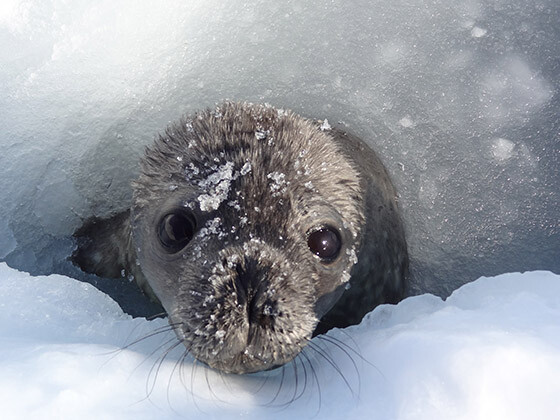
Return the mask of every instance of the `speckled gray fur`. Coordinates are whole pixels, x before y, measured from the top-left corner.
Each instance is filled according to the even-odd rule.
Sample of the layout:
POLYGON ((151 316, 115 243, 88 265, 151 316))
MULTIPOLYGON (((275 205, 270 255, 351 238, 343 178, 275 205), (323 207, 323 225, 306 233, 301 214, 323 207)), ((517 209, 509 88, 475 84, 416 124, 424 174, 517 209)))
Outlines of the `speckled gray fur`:
POLYGON ((141 163, 141 174, 133 184, 133 202, 129 215, 114 217, 110 228, 103 228, 100 220, 96 227, 84 229, 76 236, 89 237, 83 244, 110 240, 113 257, 101 255, 110 245, 83 246, 78 263, 87 270, 102 274, 121 272, 130 273, 148 294, 162 303, 179 338, 196 358, 214 368, 233 373, 245 373, 268 369, 289 362, 304 348, 314 333, 359 322, 363 315, 380 303, 397 301, 403 297, 408 261, 404 232, 397 208, 395 191, 380 160, 361 140, 321 124, 269 106, 227 103, 171 125, 147 152, 141 163), (171 255, 160 246, 157 235, 157 225, 162 216, 180 207, 188 208, 197 218, 197 234, 182 251, 171 255), (334 262, 324 263, 308 249, 307 235, 310 230, 325 225, 337 227, 342 241, 340 256, 334 262))

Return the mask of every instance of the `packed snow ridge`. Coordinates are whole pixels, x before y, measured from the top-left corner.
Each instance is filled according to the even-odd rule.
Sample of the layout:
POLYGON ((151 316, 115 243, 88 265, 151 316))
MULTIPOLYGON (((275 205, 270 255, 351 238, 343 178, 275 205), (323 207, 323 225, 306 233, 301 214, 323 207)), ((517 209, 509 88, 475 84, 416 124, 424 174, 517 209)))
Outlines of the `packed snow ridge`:
POLYGON ((164 318, 150 321, 125 315, 114 301, 90 285, 59 275, 33 277, 0 264, 0 341, 0 399, 3 419, 67 419, 240 418, 296 418, 455 419, 559 419, 560 367, 560 276, 547 272, 512 273, 478 280, 455 291, 446 301, 429 294, 409 298, 396 305, 382 305, 366 316, 360 325, 330 332, 314 339, 303 356, 281 369, 242 376, 219 374, 195 362, 178 347, 167 353, 176 341, 164 318))

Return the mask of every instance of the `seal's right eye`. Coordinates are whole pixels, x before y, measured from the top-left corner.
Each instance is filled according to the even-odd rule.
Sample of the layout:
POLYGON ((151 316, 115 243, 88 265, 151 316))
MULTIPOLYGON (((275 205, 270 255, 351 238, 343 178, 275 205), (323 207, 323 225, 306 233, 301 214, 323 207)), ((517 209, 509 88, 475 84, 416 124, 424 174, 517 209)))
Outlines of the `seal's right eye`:
POLYGON ((193 214, 185 211, 178 211, 166 215, 160 220, 158 230, 158 236, 161 244, 166 251, 170 253, 174 253, 179 251, 185 247, 194 235, 196 227, 196 220, 193 214))

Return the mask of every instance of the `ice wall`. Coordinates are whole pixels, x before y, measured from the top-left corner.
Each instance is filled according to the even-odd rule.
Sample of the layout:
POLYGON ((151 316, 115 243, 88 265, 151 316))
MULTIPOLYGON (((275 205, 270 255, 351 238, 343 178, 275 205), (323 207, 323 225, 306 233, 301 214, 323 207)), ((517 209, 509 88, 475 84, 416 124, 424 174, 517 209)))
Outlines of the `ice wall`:
POLYGON ((216 0, 122 1, 3 0, 0 15, 0 257, 13 266, 36 273, 70 272, 66 257, 72 250, 71 233, 90 215, 102 216, 126 207, 130 196, 129 181, 135 176, 137 159, 159 130, 181 115, 226 99, 271 103, 313 118, 323 118, 366 139, 380 153, 396 184, 407 225, 413 272, 413 289, 445 295, 463 283, 485 275, 517 270, 548 269, 560 273, 560 174, 560 97, 560 3, 556 0, 472 0, 284 1, 257 0, 224 2, 216 0))

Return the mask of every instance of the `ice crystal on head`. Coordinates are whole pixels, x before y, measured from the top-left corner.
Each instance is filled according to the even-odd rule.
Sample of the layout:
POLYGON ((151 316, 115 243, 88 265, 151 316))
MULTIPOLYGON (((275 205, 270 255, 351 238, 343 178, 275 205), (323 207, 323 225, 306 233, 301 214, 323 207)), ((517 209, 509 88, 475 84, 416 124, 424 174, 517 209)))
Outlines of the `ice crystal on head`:
POLYGON ((279 315, 279 313, 278 309, 273 308, 271 305, 265 305, 263 308, 263 315, 275 317, 279 315))
POLYGON ((252 169, 251 164, 250 162, 246 162, 240 170, 240 174, 243 176, 249 173, 252 169))
POLYGON ((198 259, 202 257, 202 248, 200 245, 196 245, 193 249, 192 253, 195 258, 198 259))
POLYGON ((259 130, 255 131, 255 136, 257 139, 258 140, 263 140, 267 138, 269 132, 267 131, 269 130, 259 130))
POLYGON ((185 172, 187 179, 190 179, 193 175, 195 176, 199 174, 200 172, 199 168, 191 162, 190 162, 188 166, 185 168, 185 172))
POLYGON ((290 183, 285 179, 285 174, 278 172, 270 172, 266 177, 272 181, 270 185, 271 193, 272 191, 274 197, 278 195, 286 192, 286 185, 290 183))
POLYGON ((220 228, 222 223, 220 217, 214 217, 216 218, 210 220, 206 222, 206 226, 208 234, 219 235, 223 232, 221 230, 220 228))
POLYGON ((238 211, 242 209, 241 208, 239 202, 237 200, 233 200, 226 203, 231 207, 238 211))
POLYGON ((351 248, 346 250, 346 254, 348 255, 350 263, 353 265, 357 263, 358 261, 358 259, 355 251, 354 248, 351 248))
POLYGON ((237 263, 238 263, 240 259, 239 255, 235 254, 231 255, 226 258, 227 267, 231 269, 232 268, 234 268, 237 263))
POLYGON ((322 123, 320 127, 320 130, 323 131, 328 131, 332 128, 327 119, 325 119, 322 123))
POLYGON ((182 203, 183 207, 190 208, 188 209, 194 210, 196 206, 196 204, 194 202, 190 201, 185 201, 182 203))
POLYGON ((233 162, 228 162, 216 168, 216 171, 198 183, 199 187, 207 192, 198 197, 201 211, 208 211, 217 210, 222 202, 227 199, 233 177, 233 162))
POLYGON ((314 189, 313 183, 310 181, 309 181, 304 184, 304 185, 307 189, 312 190, 314 189))
MULTIPOLYGON (((222 221, 220 217, 215 217, 215 218, 207 221, 203 228, 201 228, 197 234, 197 237, 201 239, 203 243, 204 242, 208 241, 212 235, 216 235, 220 238, 223 238, 226 234, 222 228, 222 221)), ((194 249, 199 252, 198 256, 200 256, 200 252, 201 250, 199 245, 194 249)))

